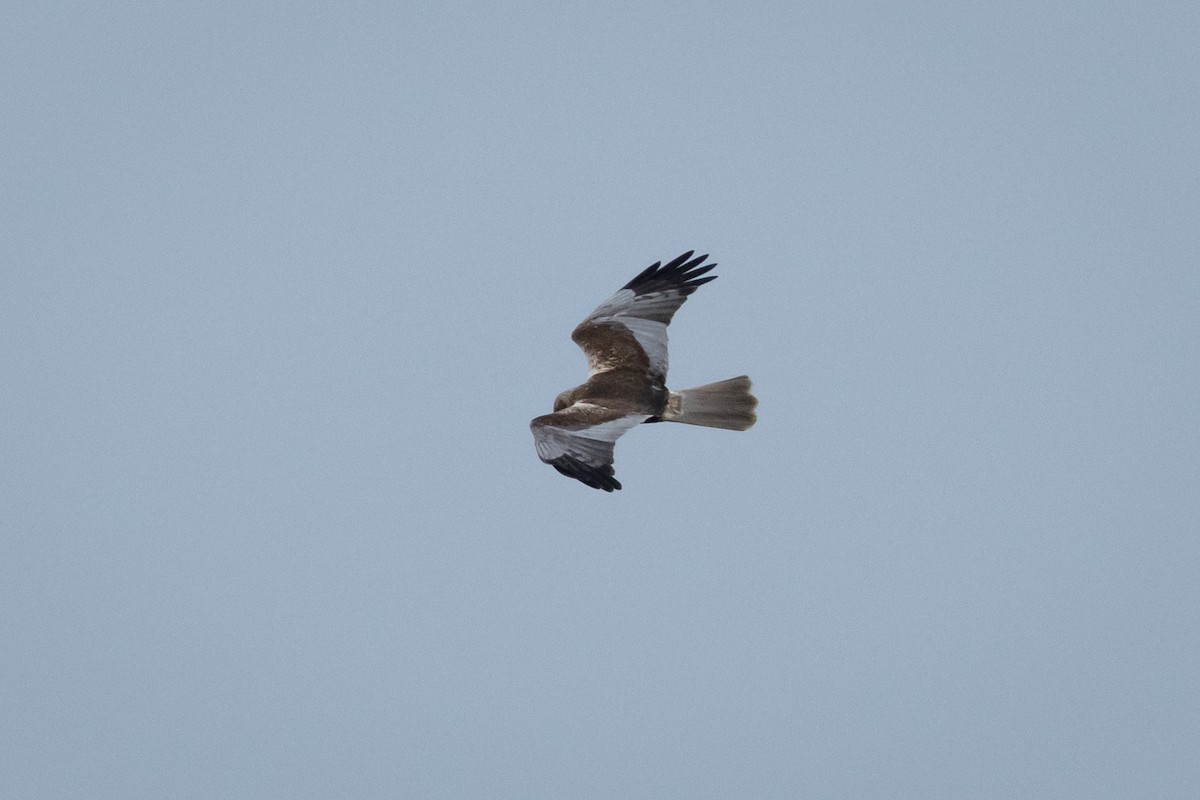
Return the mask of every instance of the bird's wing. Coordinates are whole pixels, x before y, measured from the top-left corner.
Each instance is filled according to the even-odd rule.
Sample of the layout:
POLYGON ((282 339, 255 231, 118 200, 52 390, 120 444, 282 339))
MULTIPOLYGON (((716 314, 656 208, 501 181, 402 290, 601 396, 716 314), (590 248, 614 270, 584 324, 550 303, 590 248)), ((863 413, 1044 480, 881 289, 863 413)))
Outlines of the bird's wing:
POLYGON ((631 428, 647 419, 649 415, 612 410, 592 403, 578 402, 555 413, 535 418, 530 424, 538 457, 564 475, 578 480, 591 487, 611 492, 622 488, 614 476, 614 445, 617 439, 631 428))
POLYGON ((692 258, 693 251, 688 251, 665 265, 657 262, 648 267, 592 312, 572 333, 572 338, 584 351, 588 359, 590 374, 623 368, 643 369, 660 378, 665 378, 668 365, 668 344, 667 327, 676 311, 699 286, 712 280, 718 276, 700 277, 715 267, 716 263, 704 265, 707 255, 692 258))

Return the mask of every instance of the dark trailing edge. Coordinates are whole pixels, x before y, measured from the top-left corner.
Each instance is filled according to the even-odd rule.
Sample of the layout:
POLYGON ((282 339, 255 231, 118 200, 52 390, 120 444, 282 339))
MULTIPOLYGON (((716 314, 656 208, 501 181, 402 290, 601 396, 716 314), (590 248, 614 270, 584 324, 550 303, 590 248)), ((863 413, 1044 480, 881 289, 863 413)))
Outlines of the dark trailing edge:
POLYGON ((708 258, 707 254, 692 259, 693 251, 688 251, 662 266, 660 262, 655 262, 621 288, 634 290, 638 295, 646 294, 671 288, 680 288, 686 296, 705 283, 714 280, 717 276, 700 277, 714 268, 716 263, 700 266, 708 258))
POLYGON ((622 489, 621 483, 614 478, 615 469, 611 464, 600 467, 589 465, 568 455, 564 455, 547 462, 563 475, 576 479, 590 487, 610 492, 622 489))

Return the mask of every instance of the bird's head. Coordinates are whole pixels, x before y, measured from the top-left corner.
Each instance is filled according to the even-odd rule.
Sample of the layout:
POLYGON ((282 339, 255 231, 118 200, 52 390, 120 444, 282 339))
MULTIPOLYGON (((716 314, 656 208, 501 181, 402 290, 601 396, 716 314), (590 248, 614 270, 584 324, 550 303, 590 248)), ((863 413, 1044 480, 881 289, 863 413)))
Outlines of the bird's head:
POLYGON ((561 392, 556 398, 554 402, 553 411, 558 412, 574 404, 574 394, 576 390, 572 389, 561 392))

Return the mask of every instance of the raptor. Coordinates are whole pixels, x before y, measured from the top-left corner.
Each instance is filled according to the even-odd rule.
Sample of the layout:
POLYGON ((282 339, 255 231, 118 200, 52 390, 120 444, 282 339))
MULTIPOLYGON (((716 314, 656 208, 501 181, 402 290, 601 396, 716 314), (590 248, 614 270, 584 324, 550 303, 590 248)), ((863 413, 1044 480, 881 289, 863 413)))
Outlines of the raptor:
POLYGON ((742 431, 755 424, 757 400, 751 393, 751 380, 745 375, 676 392, 667 389, 668 347, 667 328, 677 310, 698 287, 717 278, 708 274, 717 264, 705 264, 708 255, 694 257, 690 250, 664 265, 659 261, 646 268, 597 308, 573 330, 572 337, 588 357, 588 381, 557 396, 551 414, 537 417, 530 422, 538 457, 564 475, 608 492, 623 488, 614 471, 614 444, 622 435, 641 423, 672 422, 742 431))

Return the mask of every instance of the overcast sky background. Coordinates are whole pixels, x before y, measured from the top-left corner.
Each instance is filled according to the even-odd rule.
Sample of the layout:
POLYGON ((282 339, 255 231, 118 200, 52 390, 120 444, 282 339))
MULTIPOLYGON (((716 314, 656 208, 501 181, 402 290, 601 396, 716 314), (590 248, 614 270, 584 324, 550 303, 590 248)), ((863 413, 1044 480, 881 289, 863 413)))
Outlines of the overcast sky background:
POLYGON ((1200 8, 1195 3, 601 4, 17 3, 0 29, 0 262, 0 641, 0 795, 9 798, 417 797, 612 798, 1197 798, 1200 783, 1200 8), (721 264, 672 324, 671 383, 679 388, 748 372, 761 400, 758 426, 744 434, 662 424, 632 431, 617 446, 618 494, 593 491, 538 462, 526 423, 586 374, 570 328, 645 265, 696 248, 721 264))

